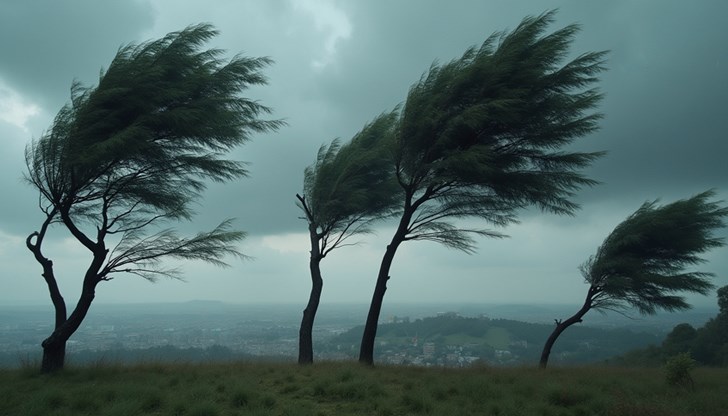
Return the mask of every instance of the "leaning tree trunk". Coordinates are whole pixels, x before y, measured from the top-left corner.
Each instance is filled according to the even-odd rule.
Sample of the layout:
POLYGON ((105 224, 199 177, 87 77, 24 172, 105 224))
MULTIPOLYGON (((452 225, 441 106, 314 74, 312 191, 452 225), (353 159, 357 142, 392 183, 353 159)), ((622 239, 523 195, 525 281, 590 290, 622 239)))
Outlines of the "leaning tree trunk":
POLYGON ((63 369, 65 362, 66 343, 71 336, 81 325, 95 297, 95 288, 100 281, 99 272, 106 257, 107 251, 102 242, 95 247, 93 260, 86 271, 83 281, 82 291, 76 306, 70 316, 65 320, 66 308, 65 303, 57 286, 52 270, 52 262, 46 259, 47 263, 43 263, 44 267, 44 276, 48 285, 53 303, 56 310, 56 324, 53 333, 42 342, 43 354, 41 365, 41 372, 46 373, 57 371, 63 369))
POLYGON ((387 287, 387 282, 390 278, 389 273, 392 263, 398 247, 404 240, 404 232, 398 231, 393 238, 391 243, 387 246, 386 251, 383 257, 365 326, 362 338, 360 349, 359 362, 369 365, 373 365, 374 347, 379 318, 384 297, 387 287))
POLYGON ((301 325, 299 332, 299 355, 298 360, 299 364, 309 364, 313 362, 313 344, 312 335, 314 322, 321 296, 323 284, 320 268, 320 264, 322 257, 320 253, 319 242, 320 239, 315 228, 310 229, 311 245, 311 254, 309 264, 312 282, 312 286, 308 302, 303 314, 301 325))
POLYGON ((389 270, 397 248, 388 244, 380 269, 367 318, 362 338, 360 349, 359 362, 373 366, 374 347, 379 318, 384 296, 387 288, 386 286, 389 279, 389 270))
POLYGON ((556 327, 547 340, 543 348, 539 364, 539 368, 546 368, 553 345, 557 339, 566 328, 576 323, 582 322, 582 317, 591 309, 593 290, 590 286, 589 292, 583 306, 581 308, 576 314, 565 320, 556 320, 556 327))
POLYGON ((405 240, 410 222, 414 213, 421 202, 416 205, 411 204, 411 195, 408 191, 405 201, 405 204, 400 221, 390 243, 387 247, 381 263, 362 338, 360 349, 359 362, 368 365, 373 365, 374 347, 379 318, 384 297, 387 287, 387 282, 390 278, 389 273, 394 257, 399 246, 405 240))

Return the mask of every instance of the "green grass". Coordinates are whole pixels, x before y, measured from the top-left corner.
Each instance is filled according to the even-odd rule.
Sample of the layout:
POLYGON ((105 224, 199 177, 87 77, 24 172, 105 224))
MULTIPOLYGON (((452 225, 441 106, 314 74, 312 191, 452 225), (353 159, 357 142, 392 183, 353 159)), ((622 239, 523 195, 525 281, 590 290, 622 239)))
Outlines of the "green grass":
POLYGON ((302 416, 347 415, 515 415, 568 416, 572 415, 641 416, 725 415, 728 411, 728 396, 725 391, 728 369, 696 369, 693 373, 695 388, 691 390, 668 385, 662 369, 588 368, 555 368, 542 371, 534 368, 497 368, 441 369, 387 366, 365 367, 354 362, 320 363, 304 367, 288 363, 247 363, 184 365, 97 366, 67 369, 57 374, 43 375, 32 369, 0 370, 0 415, 169 415, 192 416, 245 415, 298 415, 302 416))

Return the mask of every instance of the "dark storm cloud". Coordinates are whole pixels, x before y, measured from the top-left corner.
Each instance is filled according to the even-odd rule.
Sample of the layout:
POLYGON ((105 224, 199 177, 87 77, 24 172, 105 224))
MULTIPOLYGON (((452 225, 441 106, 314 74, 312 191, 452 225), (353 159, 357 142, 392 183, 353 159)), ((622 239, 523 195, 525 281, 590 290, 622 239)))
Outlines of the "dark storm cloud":
POLYGON ((4 200, 0 228, 6 231, 25 233, 37 226, 41 214, 36 208, 37 196, 22 179, 24 168, 23 150, 29 139, 49 127, 51 118, 70 98, 70 85, 75 79, 91 86, 97 82, 100 69, 108 64, 120 46, 138 38, 141 31, 152 24, 152 11, 148 4, 139 1, 117 2, 101 2, 90 0, 56 1, 50 0, 26 1, 4 1, 0 3, 0 81, 22 95, 24 99, 41 107, 44 113, 32 118, 26 131, 7 124, 0 126, 0 134, 5 150, 1 157, 2 168, 0 182, 4 200), (41 117, 44 124, 37 124, 41 117))
POLYGON ((583 202, 622 198, 646 200, 661 197, 685 197, 709 188, 725 188, 728 175, 724 157, 728 152, 726 104, 728 100, 728 31, 723 21, 728 14, 728 3, 719 1, 694 2, 663 1, 557 2, 546 2, 460 2, 456 3, 428 2, 417 8, 408 2, 361 4, 352 11, 360 36, 354 36, 341 53, 341 70, 322 85, 321 91, 341 103, 354 124, 376 115, 372 102, 382 111, 404 100, 407 89, 434 59, 443 62, 456 57, 468 46, 478 44, 493 32, 514 27, 525 14, 538 14, 549 8, 560 8, 553 30, 577 22, 582 28, 573 45, 574 55, 588 51, 611 50, 599 87, 606 95, 599 109, 604 115, 601 131, 579 140, 577 148, 588 151, 607 150, 609 154, 586 172, 604 184, 579 196, 583 202))
POLYGON ((645 200, 660 197, 685 197, 709 188, 717 188, 725 193, 728 179, 725 157, 728 153, 726 105, 728 101, 728 47, 725 40, 728 33, 724 20, 728 12, 728 3, 719 1, 671 2, 634 2, 622 3, 603 13, 601 26, 597 20, 593 24, 598 36, 612 43, 607 73, 603 76, 602 88, 607 96, 601 108, 605 115, 601 131, 592 139, 598 146, 609 151, 609 155, 592 169, 592 175, 607 183, 590 193, 589 198, 619 198, 621 194, 632 197, 642 195, 645 200))
MULTIPOLYGON (((156 13, 174 23, 156 29, 155 37, 193 23, 192 18, 212 20, 223 32, 212 46, 256 56, 269 55, 277 62, 265 71, 271 83, 248 93, 274 108, 273 118, 286 118, 289 126, 274 134, 259 136, 235 153, 236 158, 250 162, 251 178, 209 190, 199 212, 214 218, 241 217, 240 226, 254 233, 294 231, 301 227, 293 196, 301 187, 303 168, 312 162, 318 146, 337 137, 347 140, 369 120, 403 102, 409 88, 433 61, 445 62, 459 56, 467 47, 480 44, 492 32, 514 28, 525 15, 534 15, 553 8, 561 9, 552 30, 574 22, 583 25, 574 45, 574 56, 580 52, 609 49, 608 71, 603 74, 600 86, 607 96, 599 109, 606 115, 600 132, 579 140, 578 149, 607 150, 609 154, 586 172, 605 184, 579 194, 581 202, 620 198, 645 200, 660 197, 682 197, 711 187, 724 187, 725 169, 721 158, 728 146, 723 138, 728 118, 723 116, 728 86, 724 69, 727 64, 724 26, 719 23, 728 10, 728 2, 706 1, 695 3, 614 1, 610 2, 526 1, 503 3, 470 0, 452 3, 431 0, 425 1, 331 3, 343 9, 351 24, 351 34, 339 40, 330 64, 316 71, 310 61, 320 58, 328 29, 316 28, 314 18, 286 2, 247 3, 238 5, 239 14, 220 7, 198 17, 163 2, 156 7, 156 13), (224 20, 237 14, 250 16, 250 22, 241 28, 229 25, 224 20)), ((2 52, 10 58, 0 62, 0 76, 42 103, 50 102, 49 111, 55 111, 66 100, 71 79, 78 78, 94 83, 99 68, 107 64, 120 44, 145 40, 140 34, 153 23, 153 7, 141 2, 100 6, 93 2, 62 7, 56 2, 3 5, 7 22, 1 30, 22 40, 22 48, 8 44, 10 36, 3 36, 2 52), (31 31, 21 22, 35 20, 43 30, 31 31)))
POLYGON ((36 102, 56 108, 66 102, 71 82, 74 78, 95 84, 100 69, 108 63, 120 46, 138 38, 141 31, 148 28, 153 21, 152 10, 145 1, 122 1, 102 2, 91 0, 56 1, 52 0, 30 0, 26 1, 3 1, 0 6, 0 75, 6 82, 15 86, 36 102))
MULTIPOLYGON (((518 294, 517 302, 576 299, 583 296, 577 266, 589 256, 611 229, 646 200, 660 198, 667 203, 714 187, 728 200, 728 139, 728 29, 723 20, 728 16, 728 2, 721 0, 680 1, 676 0, 598 0, 442 1, 438 0, 362 1, 310 0, 183 2, 177 0, 117 1, 1 1, 0 6, 0 81, 43 110, 24 127, 0 122, 0 135, 5 151, 0 154, 2 213, 0 220, 0 259, 23 258, 22 274, 38 274, 22 242, 26 235, 40 224, 36 193, 21 182, 24 144, 49 126, 54 115, 69 98, 69 87, 75 78, 93 86, 101 68, 108 65, 120 45, 154 39, 197 22, 212 22, 222 33, 206 45, 249 56, 270 56, 276 63, 264 70, 270 84, 245 91, 245 95, 273 108, 272 118, 287 120, 288 126, 275 133, 256 135, 231 156, 249 162, 250 177, 230 184, 212 184, 197 205, 198 216, 179 228, 190 233, 210 228, 226 217, 238 217, 236 226, 251 233, 242 249, 257 260, 222 272, 196 264, 187 268, 190 284, 164 283, 152 287, 130 278, 118 293, 109 288, 104 299, 126 301, 144 295, 146 300, 192 298, 222 299, 231 301, 298 300, 298 294, 307 292, 306 260, 308 253, 305 222, 300 220, 294 195, 302 189, 303 169, 314 160, 318 146, 339 137, 346 141, 371 119, 403 102, 409 88, 434 61, 447 62, 495 32, 515 28, 523 17, 558 8, 557 20, 549 31, 577 22, 583 27, 573 43, 573 57, 588 51, 611 50, 599 86, 606 96, 599 109, 604 115, 600 131, 578 140, 574 148, 586 151, 607 150, 608 154, 585 172, 603 184, 577 193, 583 208, 575 217, 560 217, 529 210, 521 215, 522 223, 503 230, 511 239, 481 241, 479 253, 469 257, 432 244, 411 244, 402 250, 393 269, 389 301, 436 300, 505 301, 518 294), (441 275, 458 276, 457 281, 442 282, 441 275), (215 284, 197 276, 216 276, 215 284), (432 294, 411 290, 427 286, 432 294), (520 288, 535 288, 526 294, 520 288)), ((375 267, 390 236, 385 224, 377 235, 366 237, 367 245, 344 250, 327 260, 325 273, 330 276, 324 296, 336 301, 367 301, 375 267)), ((68 235, 58 228, 49 244, 70 261, 85 254, 63 239, 68 235)), ((723 276, 728 268, 724 254, 711 254, 709 270, 723 276)), ((15 267, 0 274, 17 273, 15 267)))

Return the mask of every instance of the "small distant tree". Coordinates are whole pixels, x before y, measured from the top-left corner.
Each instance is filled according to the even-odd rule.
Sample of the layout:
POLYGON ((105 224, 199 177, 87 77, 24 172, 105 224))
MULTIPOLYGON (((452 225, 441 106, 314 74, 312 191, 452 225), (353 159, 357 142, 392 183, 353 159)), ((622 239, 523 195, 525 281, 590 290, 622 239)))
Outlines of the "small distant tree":
POLYGON ((691 375, 691 370, 695 367, 696 363, 692 358, 689 352, 683 352, 669 358, 666 362, 664 367, 665 371, 665 379, 668 385, 688 389, 692 391, 695 390, 694 381, 691 375))
POLYGON ((728 286, 723 286, 717 290, 717 294, 719 309, 719 314, 722 315, 728 316, 728 286))
POLYGON ((249 139, 251 133, 277 129, 281 122, 259 120, 260 115, 270 111, 267 107, 239 95, 247 86, 266 83, 260 69, 270 64, 270 59, 238 57, 225 61, 221 59, 222 50, 200 50, 201 46, 218 33, 210 25, 200 24, 170 34, 159 40, 120 48, 107 70, 102 73, 97 87, 84 87, 74 82, 71 91, 71 103, 61 109, 48 132, 26 148, 27 179, 39 192, 39 206, 46 217, 39 230, 30 234, 25 244, 41 265, 55 311, 55 328, 43 342, 42 372, 63 369, 66 342, 82 323, 95 296, 96 285, 123 273, 135 274, 151 281, 160 276, 178 277, 180 270, 163 266, 163 259, 203 260, 224 267, 226 255, 241 256, 235 245, 245 234, 231 229, 230 221, 225 221, 213 230, 188 238, 178 236, 173 230, 158 230, 161 222, 192 218, 191 204, 198 199, 208 180, 223 182, 246 176, 243 163, 225 159, 225 154, 249 139), (60 224, 90 252, 91 261, 84 274, 80 297, 70 316, 58 286, 52 260, 44 255, 43 244, 52 224, 60 224), (119 243, 112 247, 106 246, 110 239, 119 243))
POLYGON ((370 224, 374 221, 391 215, 394 204, 399 201, 396 197, 398 188, 394 181, 393 170, 387 156, 397 117, 397 110, 380 116, 366 126, 347 143, 342 145, 337 139, 319 149, 316 162, 304 171, 304 195, 297 194, 297 204, 304 214, 303 218, 307 221, 311 246, 309 266, 312 282, 312 287, 307 305, 304 311, 299 334, 299 364, 313 363, 313 349, 312 330, 323 287, 320 263, 332 250, 351 244, 350 237, 371 231, 370 224))
POLYGON ((546 367, 553 344, 564 330, 575 323, 581 322, 584 315, 590 310, 623 312, 632 307, 642 314, 651 315, 659 310, 674 311, 689 309, 690 305, 680 293, 687 292, 706 294, 713 286, 708 279, 714 275, 707 272, 686 270, 705 261, 700 255, 724 244, 723 240, 713 235, 714 231, 725 226, 723 218, 728 214, 728 208, 721 207, 718 202, 709 202, 715 192, 708 191, 687 199, 660 206, 655 201, 646 203, 616 227, 597 250, 580 268, 586 282, 589 286, 584 304, 576 314, 564 320, 557 320, 555 329, 546 342, 541 355, 540 366, 546 367))
POLYGON ((399 223, 382 259, 362 339, 359 361, 372 365, 377 326, 391 266, 398 248, 404 241, 428 239, 468 253, 474 252, 475 236, 501 237, 500 233, 476 227, 460 227, 453 222, 458 219, 474 218, 496 226, 504 226, 515 221, 517 210, 533 205, 557 214, 572 214, 578 207, 571 199, 578 189, 596 183, 578 172, 601 154, 563 150, 573 141, 594 131, 601 115, 591 112, 602 96, 592 86, 603 69, 604 52, 583 54, 565 64, 561 64, 578 29, 574 24, 549 34, 543 33, 554 18, 554 11, 539 16, 525 18, 514 31, 491 35, 479 48, 470 48, 461 57, 443 65, 435 64, 410 89, 399 120, 394 142, 393 154, 396 178, 401 191, 399 223))
POLYGON ((708 321, 705 325, 697 330, 697 338, 695 339, 693 353, 694 358, 702 364, 716 366, 728 366, 728 286, 723 286, 717 290, 719 313, 708 321))
POLYGON ((687 323, 682 323, 675 326, 670 333, 668 333, 662 344, 662 351, 664 355, 671 356, 685 352, 691 352, 693 346, 697 337, 697 330, 691 325, 687 323))

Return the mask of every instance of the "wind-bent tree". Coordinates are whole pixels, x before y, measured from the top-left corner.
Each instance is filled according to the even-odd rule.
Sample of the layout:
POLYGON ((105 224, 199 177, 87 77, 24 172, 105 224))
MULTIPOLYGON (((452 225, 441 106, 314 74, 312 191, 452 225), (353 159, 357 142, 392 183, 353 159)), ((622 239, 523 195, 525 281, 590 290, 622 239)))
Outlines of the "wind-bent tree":
POLYGON ((688 268, 704 262, 700 255, 711 249, 722 246, 725 241, 714 236, 714 231, 725 226, 723 218, 728 215, 728 208, 719 207, 719 203, 708 201, 715 193, 708 191, 685 200, 681 200, 659 207, 656 201, 644 203, 640 208, 616 227, 597 250, 580 268, 581 272, 589 286, 583 306, 577 313, 565 320, 556 320, 556 327, 545 343, 540 360, 540 367, 546 367, 553 344, 564 330, 575 323, 581 322, 584 315, 591 309, 624 313, 625 309, 634 308, 641 314, 650 316, 660 310, 672 312, 691 308, 680 293, 687 292, 706 294, 713 286, 709 280, 713 273, 687 270, 688 268))
POLYGON ((453 223, 454 219, 475 218, 499 227, 514 222, 519 209, 533 205, 558 214, 572 214, 578 206, 570 199, 580 187, 596 183, 578 172, 601 154, 562 150, 565 146, 596 129, 600 114, 590 112, 602 97, 592 86, 602 69, 605 52, 587 53, 561 65, 578 28, 575 24, 548 34, 543 33, 554 18, 554 12, 525 18, 514 31, 493 34, 478 48, 470 48, 460 58, 443 65, 434 64, 410 90, 402 111, 395 137, 394 158, 396 176, 403 195, 399 223, 383 257, 362 339, 359 361, 372 365, 376 330, 391 265, 399 245, 408 240, 431 240, 465 252, 474 251, 474 236, 502 236, 496 232, 474 228, 461 228, 453 223))
POLYGON ((355 235, 370 232, 370 225, 374 221, 391 215, 394 204, 398 201, 392 166, 387 157, 397 117, 397 110, 380 116, 366 126, 348 143, 341 145, 337 139, 319 149, 316 162, 304 171, 304 195, 297 194, 297 204, 303 212, 308 225, 311 246, 309 267, 312 281, 312 287, 307 305, 304 311, 299 334, 299 364, 313 363, 313 349, 312 330, 322 291, 323 283, 320 267, 321 260, 334 249, 351 244, 349 239, 355 235))
POLYGON ((201 50, 201 46, 218 33, 211 26, 202 24, 171 33, 159 40, 120 48, 107 70, 102 73, 97 87, 84 87, 74 82, 71 91, 71 103, 61 109, 48 132, 26 148, 27 179, 39 192, 39 205, 45 217, 40 229, 27 237, 27 246, 41 265, 55 311, 55 329, 43 342, 42 372, 63 369, 66 342, 82 323, 94 298, 96 285, 123 273, 132 273, 149 280, 161 276, 178 277, 180 271, 161 264, 167 258, 201 260, 222 266, 226 255, 240 255, 235 245, 245 234, 231 229, 229 220, 212 230, 186 239, 171 231, 157 228, 164 221, 191 219, 191 204, 197 200, 207 181, 229 181, 246 175, 243 163, 224 159, 226 153, 249 139, 252 132, 262 132, 278 128, 282 122, 260 120, 259 116, 271 110, 239 94, 250 85, 265 84, 261 69, 270 63, 270 59, 238 57, 226 61, 221 59, 222 50, 201 50), (70 316, 58 286, 52 262, 43 252, 43 244, 50 226, 55 223, 61 224, 90 252, 91 261, 84 274, 80 297, 70 316), (118 242, 111 250, 106 243, 118 242))

